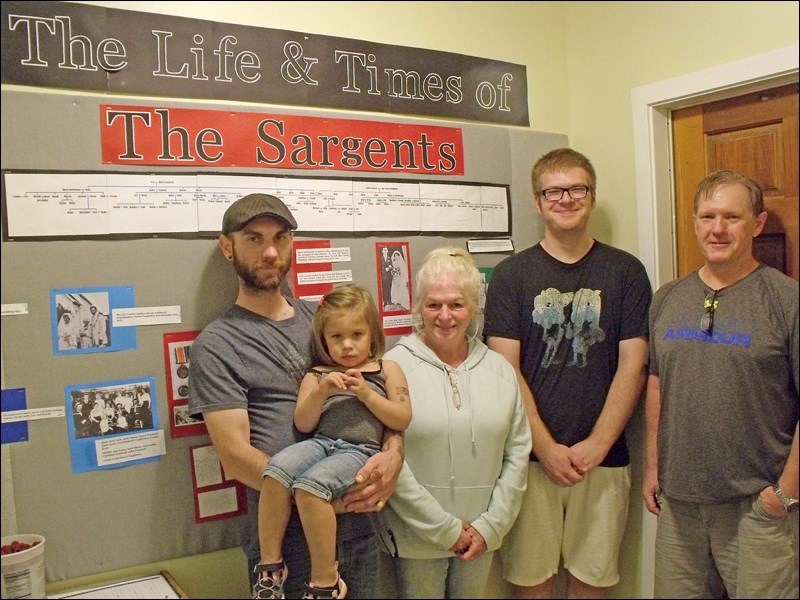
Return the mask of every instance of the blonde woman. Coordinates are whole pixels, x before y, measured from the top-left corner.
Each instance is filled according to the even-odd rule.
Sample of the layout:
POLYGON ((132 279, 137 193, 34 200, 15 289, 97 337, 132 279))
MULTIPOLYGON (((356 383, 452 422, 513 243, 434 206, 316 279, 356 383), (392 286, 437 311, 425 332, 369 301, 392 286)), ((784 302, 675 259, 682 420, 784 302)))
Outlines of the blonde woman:
POLYGON ((459 247, 445 247, 429 252, 416 277, 412 311, 417 332, 403 338, 385 356, 398 363, 407 376, 412 406, 412 421, 405 433, 405 463, 387 508, 382 512, 394 536, 398 557, 393 562, 398 598, 479 598, 483 596, 494 553, 516 518, 526 487, 527 466, 531 445, 530 431, 515 372, 507 361, 480 341, 481 315, 477 304, 481 277, 471 256, 459 247))

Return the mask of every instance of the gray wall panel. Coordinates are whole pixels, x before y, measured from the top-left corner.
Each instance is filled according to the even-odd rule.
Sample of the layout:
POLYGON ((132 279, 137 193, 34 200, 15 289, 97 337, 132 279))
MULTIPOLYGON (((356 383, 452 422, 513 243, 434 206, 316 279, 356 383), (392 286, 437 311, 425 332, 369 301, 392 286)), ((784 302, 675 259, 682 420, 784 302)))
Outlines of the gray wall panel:
MULTIPOLYGON (((30 441, 9 446, 18 532, 43 534, 47 539, 47 579, 52 581, 234 546, 240 542, 240 518, 195 525, 189 447, 209 442, 207 437, 170 438, 162 334, 201 328, 235 299, 237 278, 217 250, 215 239, 156 238, 148 239, 2 242, 2 303, 28 303, 29 315, 4 317, 2 335, 5 387, 26 387, 29 409, 64 405, 64 386, 137 377, 155 377, 155 398, 168 452, 157 461, 125 468, 78 474, 71 472, 67 429, 63 418, 29 422, 30 441), (52 355, 49 293, 54 287, 133 286, 136 307, 181 305, 183 322, 178 325, 138 327, 136 350, 65 356, 52 355)), ((510 184, 512 203, 512 236, 517 251, 539 241, 542 229, 531 203, 529 172, 533 161, 546 150, 568 144, 565 136, 515 128, 370 115, 357 115, 249 105, 227 105, 43 92, 8 86, 2 89, 2 168, 7 169, 52 171, 158 171, 101 165, 98 105, 106 103, 294 114, 454 126, 464 130, 465 175, 448 180, 510 184)), ((352 268, 354 281, 367 285, 377 297, 374 242, 394 239, 389 234, 375 237, 368 233, 330 237, 332 247, 350 246, 353 263, 335 268, 352 268)), ((430 249, 445 244, 465 244, 464 237, 415 235, 396 238, 410 241, 412 270, 430 249)), ((324 175, 313 171, 291 172, 277 170, 225 169, 226 173, 293 175, 324 175)), ((476 255, 479 266, 494 266, 505 254, 476 255)), ((330 176, 379 177, 373 174, 326 173, 330 176)))

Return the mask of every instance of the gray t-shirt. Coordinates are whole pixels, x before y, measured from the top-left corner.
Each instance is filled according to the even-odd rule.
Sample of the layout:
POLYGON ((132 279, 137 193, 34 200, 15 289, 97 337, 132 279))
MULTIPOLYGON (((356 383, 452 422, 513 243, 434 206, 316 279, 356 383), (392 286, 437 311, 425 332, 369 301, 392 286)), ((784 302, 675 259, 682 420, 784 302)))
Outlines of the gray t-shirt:
MULTIPOLYGON (((294 308, 295 314, 292 318, 279 321, 268 319, 236 305, 229 308, 224 314, 204 328, 192 344, 189 379, 189 410, 191 415, 200 415, 205 411, 239 408, 247 409, 249 415, 251 444, 271 456, 288 446, 307 437, 294 427, 293 419, 300 382, 312 364, 311 319, 316 308, 316 303, 287 298, 294 308)), ((338 516, 338 540, 348 540, 372 532, 372 527, 366 514, 349 513, 338 516)), ((248 498, 251 535, 244 547, 249 557, 258 557, 257 520, 258 491, 248 488, 248 498)))
MULTIPOLYGON (((355 393, 348 390, 329 396, 323 406, 323 410, 317 427, 316 433, 332 439, 341 439, 349 443, 363 445, 378 450, 380 449, 384 430, 383 424, 359 399, 355 393)), ((382 361, 379 361, 380 369, 373 372, 361 371, 367 385, 380 396, 387 397, 385 378, 382 361)), ((335 369, 328 367, 319 367, 312 370, 323 378, 335 369)))
POLYGON ((237 305, 232 306, 220 317, 208 325, 198 336, 192 345, 189 380, 189 409, 191 414, 198 415, 205 411, 238 408, 245 408, 249 415, 252 445, 271 456, 290 444, 305 438, 293 426, 293 415, 300 383, 312 362, 311 337, 311 319, 316 305, 304 301, 290 300, 295 310, 294 318, 274 321, 251 312, 237 305))
POLYGON ((732 500, 754 494, 777 481, 789 454, 798 417, 800 398, 798 394, 798 282, 763 264, 742 280, 717 292, 713 331, 710 337, 701 327, 705 298, 714 291, 704 284, 696 272, 662 286, 654 297, 650 314, 650 373, 660 377, 661 407, 658 437, 659 483, 669 497, 691 502, 708 503, 732 500))

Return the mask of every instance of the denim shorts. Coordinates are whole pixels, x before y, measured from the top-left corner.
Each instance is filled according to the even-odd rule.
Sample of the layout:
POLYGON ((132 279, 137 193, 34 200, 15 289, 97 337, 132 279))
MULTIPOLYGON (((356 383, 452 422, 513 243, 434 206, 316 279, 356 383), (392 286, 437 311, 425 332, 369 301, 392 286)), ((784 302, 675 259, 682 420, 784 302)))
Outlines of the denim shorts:
POLYGON ((290 490, 301 489, 328 501, 339 497, 354 484, 356 474, 379 449, 316 435, 312 438, 296 443, 273 455, 264 471, 262 476, 271 476, 290 490))

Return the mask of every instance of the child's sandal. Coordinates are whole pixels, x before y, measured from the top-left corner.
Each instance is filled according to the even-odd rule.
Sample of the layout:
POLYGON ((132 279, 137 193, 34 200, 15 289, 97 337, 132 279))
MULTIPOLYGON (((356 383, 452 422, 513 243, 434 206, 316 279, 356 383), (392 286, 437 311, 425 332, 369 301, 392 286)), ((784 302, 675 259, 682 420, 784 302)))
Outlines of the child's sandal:
POLYGON ((254 571, 257 577, 253 590, 252 598, 260 600, 281 600, 285 598, 283 586, 288 577, 288 568, 282 559, 279 563, 259 564, 255 566, 254 571))

